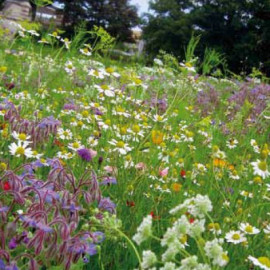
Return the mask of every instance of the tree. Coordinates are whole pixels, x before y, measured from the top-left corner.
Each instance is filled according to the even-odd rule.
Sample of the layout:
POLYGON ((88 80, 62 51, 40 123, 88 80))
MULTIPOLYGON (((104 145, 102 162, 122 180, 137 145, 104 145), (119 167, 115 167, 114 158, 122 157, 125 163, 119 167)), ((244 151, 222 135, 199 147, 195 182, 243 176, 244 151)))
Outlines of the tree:
POLYGON ((66 28, 72 29, 81 22, 86 22, 88 30, 90 29, 95 25, 104 27, 112 36, 117 37, 121 40, 131 40, 131 28, 138 24, 138 18, 137 11, 136 7, 129 4, 129 0, 80 0, 76 1, 66 0, 59 0, 60 3, 64 4, 64 18, 63 23, 66 28))
POLYGON ((197 52, 201 57, 205 48, 210 47, 221 53, 224 53, 228 63, 229 68, 233 71, 238 73, 242 71, 249 72, 253 66, 259 67, 260 62, 264 63, 264 70, 270 73, 270 54, 266 48, 269 48, 269 36, 270 0, 168 0, 156 0, 151 2, 150 7, 154 12, 156 16, 148 15, 148 21, 144 29, 144 37, 148 43, 147 48, 152 54, 157 52, 159 48, 165 49, 169 52, 173 52, 178 56, 183 56, 183 48, 193 32, 201 35, 201 41, 197 52))

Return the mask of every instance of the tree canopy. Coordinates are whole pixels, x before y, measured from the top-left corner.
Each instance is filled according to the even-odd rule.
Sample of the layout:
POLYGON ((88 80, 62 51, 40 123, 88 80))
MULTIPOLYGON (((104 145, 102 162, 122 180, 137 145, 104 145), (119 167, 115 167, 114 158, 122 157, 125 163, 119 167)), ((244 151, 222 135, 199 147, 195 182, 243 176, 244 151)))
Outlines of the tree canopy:
POLYGON ((81 22, 85 22, 89 29, 95 25, 104 27, 111 35, 123 41, 130 40, 132 35, 131 28, 139 23, 139 19, 136 7, 129 4, 129 0, 80 0, 76 1, 70 0, 60 0, 56 2, 58 2, 64 5, 64 19, 63 21, 66 28, 72 29, 81 22))
POLYGON ((144 37, 147 42, 147 49, 150 55, 156 55, 159 49, 165 50, 183 58, 184 52, 184 48, 193 33, 201 36, 201 41, 197 52, 201 57, 205 48, 213 48, 222 53, 224 53, 230 69, 235 72, 249 72, 253 66, 258 67, 263 65, 263 70, 269 74, 270 72, 270 51, 268 50, 270 43, 270 0, 176 0, 151 0, 150 5, 152 13, 147 15, 147 22, 144 28, 144 37))
MULTIPOLYGON (((59 0, 55 1, 43 0, 28 0, 31 5, 32 10, 31 15, 33 21, 35 20, 37 5, 42 3, 46 4, 50 3, 61 4, 63 5, 63 14, 64 12, 63 26, 68 32, 72 32, 76 26, 84 22, 89 30, 95 25, 104 27, 111 35, 122 41, 130 41, 132 38, 132 33, 131 28, 135 26, 139 23, 139 19, 136 6, 131 5, 129 0, 59 0)), ((0 0, 0 6, 6 1, 4 0, 0 0)))

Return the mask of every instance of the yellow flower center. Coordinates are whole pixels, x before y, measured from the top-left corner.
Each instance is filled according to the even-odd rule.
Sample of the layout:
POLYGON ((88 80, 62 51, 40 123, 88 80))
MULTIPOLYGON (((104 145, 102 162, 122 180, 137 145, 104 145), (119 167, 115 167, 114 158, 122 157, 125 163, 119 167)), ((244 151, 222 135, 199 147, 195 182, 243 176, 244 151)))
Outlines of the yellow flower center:
POLYGON ((89 112, 85 110, 86 111, 84 111, 80 114, 84 117, 88 117, 89 116, 89 112))
POLYGON ((116 110, 118 112, 125 112, 125 109, 121 107, 117 107, 116 110))
POLYGON ((80 147, 78 146, 80 146, 78 142, 74 142, 72 146, 74 147, 72 148, 76 148, 76 149, 80 147))
POLYGON ((18 137, 21 141, 25 141, 26 139, 26 134, 24 133, 20 133, 18 136, 18 137))
POLYGON ((137 77, 134 81, 136 85, 140 85, 142 82, 143 81, 138 78, 137 77))
POLYGON ((119 148, 124 148, 125 144, 123 141, 118 141, 120 142, 117 142, 116 146, 119 148))
POLYGON ((140 131, 140 126, 138 125, 134 125, 132 129, 135 133, 139 133, 140 131))
POLYGON ((7 165, 5 163, 1 162, 0 165, 0 170, 4 171, 5 169, 6 171, 7 165))
POLYGON ((106 125, 111 125, 111 120, 109 119, 108 118, 105 122, 106 125))
POLYGON ((227 254, 226 253, 222 253, 222 258, 223 260, 228 262, 229 260, 229 258, 227 254))
POLYGON ((253 233, 253 227, 251 225, 247 225, 245 228, 245 231, 248 233, 253 233))
POLYGON ((127 133, 127 128, 125 127, 121 127, 120 130, 120 134, 122 135, 126 135, 127 133))
POLYGON ((109 89, 108 85, 101 85, 100 87, 104 90, 108 90, 109 89))
POLYGON ((261 264, 266 266, 269 267, 270 267, 270 259, 267 257, 259 257, 258 260, 261 264))
POLYGON ((15 153, 19 155, 24 155, 25 151, 25 149, 23 147, 19 147, 17 148, 15 153))
POLYGON ((115 72, 114 71, 114 69, 110 67, 108 68, 106 68, 106 72, 111 73, 115 72))
POLYGON ((67 67, 68 69, 72 69, 74 67, 70 64, 68 64, 67 67))
POLYGON ((64 136, 68 136, 69 134, 69 132, 65 131, 63 133, 64 136))
POLYGON ((82 121, 78 121, 77 123, 79 127, 83 126, 83 122, 82 121))
POLYGON ((236 233, 232 235, 232 239, 235 240, 239 240, 240 239, 240 235, 236 233))
POLYGON ((266 171, 267 169, 267 165, 265 161, 260 161, 258 164, 258 168, 263 171, 266 171))
POLYGON ((163 119, 163 117, 159 115, 157 117, 157 121, 162 121, 163 119))

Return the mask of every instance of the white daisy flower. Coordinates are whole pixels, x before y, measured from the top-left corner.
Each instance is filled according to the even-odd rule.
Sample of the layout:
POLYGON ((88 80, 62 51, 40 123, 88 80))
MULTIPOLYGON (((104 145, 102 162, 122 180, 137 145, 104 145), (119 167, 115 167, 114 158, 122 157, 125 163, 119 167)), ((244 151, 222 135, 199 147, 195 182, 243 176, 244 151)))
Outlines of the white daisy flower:
POLYGON ((29 145, 30 141, 26 141, 30 139, 30 136, 25 134, 26 133, 18 133, 15 131, 12 132, 12 137, 17 140, 21 142, 28 142, 29 145))
POLYGON ((115 146, 116 147, 112 150, 115 151, 116 151, 123 155, 125 155, 132 150, 132 148, 128 146, 128 144, 122 141, 117 141, 114 139, 111 141, 109 141, 110 144, 115 146))
POLYGON ((91 50, 90 52, 89 48, 85 47, 85 48, 79 50, 83 55, 90 56, 92 55, 91 50))
POLYGON ((88 73, 89 76, 92 76, 100 79, 104 79, 105 78, 104 73, 102 70, 90 69, 88 73))
POLYGON ((270 176, 270 174, 267 167, 267 164, 265 160, 261 161, 262 160, 258 160, 255 162, 251 162, 252 168, 253 166, 254 175, 258 175, 260 176, 264 179, 270 176))
POLYGON ((226 241, 234 244, 238 244, 244 242, 248 241, 247 240, 247 239, 242 232, 238 231, 232 231, 228 232, 225 236, 226 241))
POLYGON ((255 227, 252 226, 248 223, 241 223, 239 229, 240 227, 240 230, 244 233, 252 235, 260 233, 260 230, 255 227))
POLYGON ((166 119, 164 116, 156 114, 156 115, 153 116, 153 120, 156 122, 163 122, 167 121, 167 117, 166 119))
POLYGON ((59 128, 58 131, 57 136, 58 134, 58 137, 64 140, 68 140, 72 139, 72 135, 73 136, 71 131, 68 129, 64 130, 63 128, 59 128))
POLYGON ((74 151, 76 151, 84 147, 79 141, 74 141, 76 142, 70 143, 68 144, 68 148, 74 151))
POLYGON ((266 270, 270 270, 270 259, 267 257, 262 257, 256 258, 252 256, 248 256, 248 259, 256 266, 257 266, 262 269, 266 270))
POLYGON ((24 156, 27 158, 31 158, 33 156, 31 148, 28 148, 29 142, 23 141, 25 142, 19 141, 17 142, 19 143, 11 143, 13 144, 9 145, 10 153, 15 156, 17 157, 24 156))
POLYGON ((66 62, 65 67, 65 71, 70 75, 72 75, 75 71, 76 69, 73 65, 71 61, 67 61, 69 62, 66 62))
POLYGON ((226 146, 230 149, 236 148, 237 144, 238 144, 238 140, 234 139, 230 139, 232 140, 228 140, 226 143, 226 146))

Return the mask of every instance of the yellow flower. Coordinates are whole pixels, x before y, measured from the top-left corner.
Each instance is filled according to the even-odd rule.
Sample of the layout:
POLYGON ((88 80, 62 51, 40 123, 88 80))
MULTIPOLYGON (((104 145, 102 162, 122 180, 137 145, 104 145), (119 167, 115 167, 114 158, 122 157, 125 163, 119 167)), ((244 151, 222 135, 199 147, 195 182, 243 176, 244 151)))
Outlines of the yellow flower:
POLYGON ((5 73, 7 71, 7 67, 3 66, 1 66, 0 69, 0 73, 5 73))
POLYGON ((7 168, 7 164, 3 162, 1 162, 0 165, 0 169, 1 171, 5 171, 7 168))
POLYGON ((162 132, 155 130, 153 130, 152 133, 152 142, 157 145, 159 145, 163 142, 163 138, 164 134, 162 132))
POLYGON ((179 192, 181 190, 182 186, 182 185, 178 183, 174 183, 171 185, 171 189, 175 192, 179 192))

